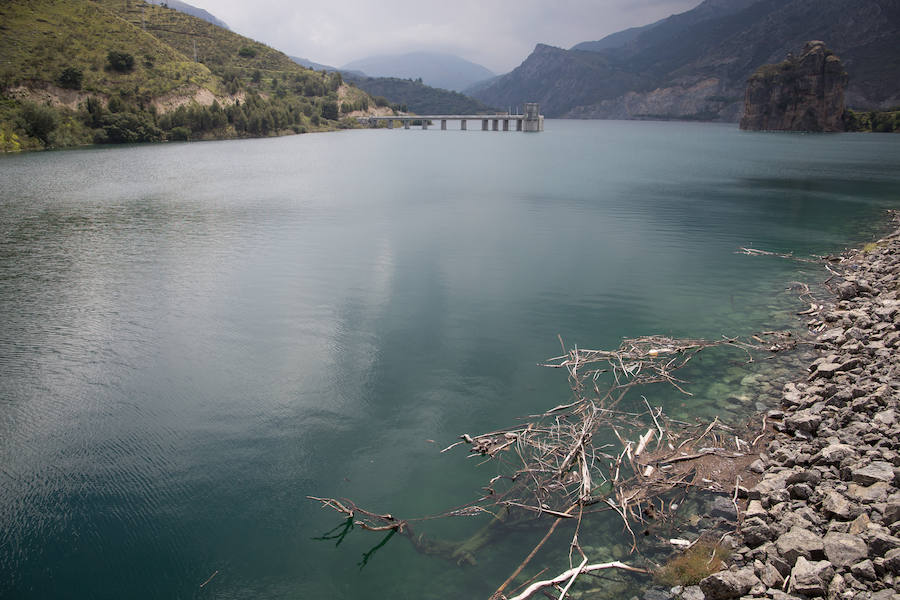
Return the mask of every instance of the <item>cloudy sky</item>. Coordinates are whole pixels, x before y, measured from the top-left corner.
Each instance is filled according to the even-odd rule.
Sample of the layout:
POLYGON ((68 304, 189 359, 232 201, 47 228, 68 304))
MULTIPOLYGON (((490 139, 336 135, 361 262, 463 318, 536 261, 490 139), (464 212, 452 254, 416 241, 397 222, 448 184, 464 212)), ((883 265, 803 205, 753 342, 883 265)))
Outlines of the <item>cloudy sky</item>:
POLYGON ((437 2, 425 0, 186 0, 191 4, 205 9, 224 21, 236 32, 258 40, 292 55, 335 66, 372 55, 421 50, 434 50, 456 54, 499 73, 507 72, 518 65, 539 42, 567 48, 581 41, 594 40, 628 27, 643 25, 696 6, 701 0, 463 0, 437 2))

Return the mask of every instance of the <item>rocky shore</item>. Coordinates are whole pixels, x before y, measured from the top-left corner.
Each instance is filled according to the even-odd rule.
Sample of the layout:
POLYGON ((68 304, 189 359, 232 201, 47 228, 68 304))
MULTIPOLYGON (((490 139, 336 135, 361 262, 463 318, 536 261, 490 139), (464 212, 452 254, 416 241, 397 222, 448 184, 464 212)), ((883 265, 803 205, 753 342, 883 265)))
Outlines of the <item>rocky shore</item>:
POLYGON ((818 354, 803 379, 784 385, 780 408, 765 414, 772 426, 769 443, 750 468, 762 477, 755 486, 740 491, 736 531, 722 539, 731 549, 728 568, 703 579, 698 586, 668 590, 665 596, 690 600, 723 600, 732 598, 886 600, 900 597, 900 406, 900 230, 850 255, 835 267, 828 285, 836 295, 808 322, 818 354))

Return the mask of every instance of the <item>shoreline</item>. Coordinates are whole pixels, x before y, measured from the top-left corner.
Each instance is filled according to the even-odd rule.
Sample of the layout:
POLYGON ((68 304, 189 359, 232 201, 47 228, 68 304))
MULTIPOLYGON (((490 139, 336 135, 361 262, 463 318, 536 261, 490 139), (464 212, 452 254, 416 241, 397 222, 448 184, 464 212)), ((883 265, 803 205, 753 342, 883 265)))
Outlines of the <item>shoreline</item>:
POLYGON ((806 325, 814 339, 816 357, 808 366, 808 375, 783 386, 780 407, 762 413, 768 421, 766 445, 749 469, 759 483, 739 493, 736 531, 724 536, 721 543, 731 552, 724 569, 705 578, 698 586, 676 587, 665 592, 666 597, 685 600, 718 600, 760 598, 783 600, 824 597, 833 600, 897 600, 900 596, 900 350, 900 212, 889 211, 889 233, 859 250, 845 250, 843 261, 827 267, 832 274, 824 285, 834 293, 807 315, 806 325))

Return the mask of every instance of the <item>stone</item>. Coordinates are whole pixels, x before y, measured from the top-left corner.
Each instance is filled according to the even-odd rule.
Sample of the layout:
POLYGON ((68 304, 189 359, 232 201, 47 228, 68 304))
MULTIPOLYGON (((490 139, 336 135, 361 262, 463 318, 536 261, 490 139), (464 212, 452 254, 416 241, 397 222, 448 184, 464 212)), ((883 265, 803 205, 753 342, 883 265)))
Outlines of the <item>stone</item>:
POLYGON ((807 559, 816 559, 824 556, 824 544, 822 539, 814 533, 806 529, 798 527, 795 527, 780 536, 776 542, 776 548, 789 564, 793 565, 799 557, 803 557, 807 559))
POLYGON ((827 589, 827 596, 829 600, 836 600, 840 599, 847 588, 846 580, 839 573, 834 575, 827 589))
POLYGON ((744 543, 751 548, 755 548, 763 544, 771 539, 773 534, 771 529, 765 521, 758 517, 752 517, 746 519, 743 524, 741 531, 743 535, 744 543))
POLYGON ((850 566, 851 574, 861 579, 874 580, 877 578, 873 562, 869 558, 850 566))
POLYGON ((900 520, 900 502, 892 501, 887 504, 883 512, 884 516, 884 522, 889 525, 894 523, 900 520))
POLYGON ((829 362, 823 362, 818 365, 814 374, 815 377, 821 377, 830 378, 834 376, 834 374, 841 370, 841 364, 837 363, 829 362))
POLYGON ((729 521, 735 521, 737 518, 737 514, 735 506, 731 499, 723 496, 717 496, 712 502, 709 509, 710 516, 724 518, 729 521))
POLYGON ((839 297, 843 300, 851 299, 857 296, 859 292, 859 289, 856 283, 852 281, 845 281, 837 285, 837 290, 839 297))
POLYGON ((813 493, 812 487, 804 483, 800 483, 789 486, 788 491, 792 499, 803 500, 809 499, 813 493))
POLYGON ((869 486, 865 486, 855 483, 851 483, 848 487, 848 495, 855 500, 863 502, 882 502, 886 500, 890 489, 889 484, 884 482, 878 482, 869 486))
POLYGON ((816 341, 823 344, 841 344, 845 339, 844 329, 841 327, 837 327, 828 330, 819 335, 816 341))
POLYGON ((814 487, 821 481, 821 476, 818 470, 810 469, 803 470, 797 471, 787 477, 786 484, 790 485, 798 483, 806 483, 814 487))
POLYGON ((702 580, 699 586, 706 600, 728 600, 740 597, 748 592, 756 585, 761 583, 755 574, 752 567, 746 567, 741 569, 721 571, 713 574, 702 580))
POLYGON ((896 412, 892 409, 887 409, 876 414, 873 418, 874 422, 888 426, 891 426, 895 424, 897 420, 896 412))
POLYGON ((680 596, 682 600, 705 600, 704 595, 700 587, 695 585, 686 587, 680 596))
POLYGON ((801 555, 797 560, 791 572, 792 584, 792 590, 800 593, 806 596, 823 596, 827 589, 827 587, 834 575, 834 569, 830 562, 826 561, 809 561, 801 555))
POLYGON ((892 482, 894 478, 893 465, 883 461, 876 461, 864 467, 852 470, 852 477, 853 481, 864 486, 869 486, 877 482, 892 482))
POLYGON ((893 574, 900 574, 900 547, 887 552, 884 557, 884 567, 893 574))
POLYGON ((825 556, 835 567, 846 567, 856 563, 867 558, 868 554, 868 548, 865 542, 860 536, 834 532, 825 535, 823 540, 825 556))
POLYGON ((856 455, 856 448, 847 444, 838 443, 836 444, 831 444, 822 449, 814 458, 814 462, 822 462, 828 464, 838 464, 846 458, 851 457, 856 455))
POLYGON ((833 490, 826 493, 822 505, 822 509, 826 514, 844 520, 851 518, 851 504, 844 496, 833 490))
POLYGON ((757 575, 763 584, 770 588, 780 588, 784 581, 784 579, 776 568, 771 564, 764 564, 760 563, 759 567, 755 565, 757 575))
POLYGON ((821 423, 822 419, 820 411, 812 409, 803 409, 788 416, 785 420, 785 426, 790 430, 795 430, 810 433, 814 433, 818 428, 821 423))
POLYGON ((672 597, 672 593, 667 590, 659 588, 650 588, 645 591, 642 597, 642 600, 670 600, 672 597))
POLYGON ((870 554, 870 558, 883 557, 890 551, 895 549, 900 548, 900 539, 894 536, 885 533, 881 531, 876 531, 869 534, 868 542, 870 554))
POLYGON ((749 518, 754 517, 763 517, 767 514, 760 501, 758 500, 749 500, 747 508, 745 511, 745 516, 749 518))
POLYGON ((862 513, 851 522, 848 531, 851 534, 858 535, 864 532, 868 531, 868 527, 871 521, 867 513, 862 513))

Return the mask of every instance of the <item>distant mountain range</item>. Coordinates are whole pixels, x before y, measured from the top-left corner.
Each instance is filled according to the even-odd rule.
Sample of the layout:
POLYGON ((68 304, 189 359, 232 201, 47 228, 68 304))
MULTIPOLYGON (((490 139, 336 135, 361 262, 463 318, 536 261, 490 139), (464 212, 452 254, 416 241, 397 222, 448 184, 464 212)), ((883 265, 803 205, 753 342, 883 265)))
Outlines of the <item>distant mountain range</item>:
POLYGON ((495 74, 482 66, 453 55, 433 52, 412 52, 404 54, 374 56, 353 61, 343 66, 340 71, 359 71, 370 77, 384 77, 404 79, 420 79, 428 86, 456 91, 461 91, 478 82, 493 77, 495 74))
POLYGON ((484 85, 469 88, 468 93, 489 105, 504 106, 538 100, 547 116, 585 118, 667 118, 734 121, 740 118, 746 81, 758 66, 782 60, 788 52, 801 50, 807 40, 822 40, 841 58, 850 76, 847 105, 859 109, 884 109, 900 104, 900 0, 706 0, 694 9, 642 27, 621 31, 598 41, 581 43, 568 50, 540 44, 518 68, 484 85))
POLYGON ((179 0, 145 0, 151 4, 162 5, 201 19, 224 29, 230 29, 226 23, 205 10, 179 0))
POLYGON ((403 111, 407 111, 422 115, 429 114, 475 114, 496 111, 483 103, 461 93, 444 89, 431 87, 417 80, 380 77, 374 78, 343 72, 344 79, 372 96, 384 98, 403 111))

